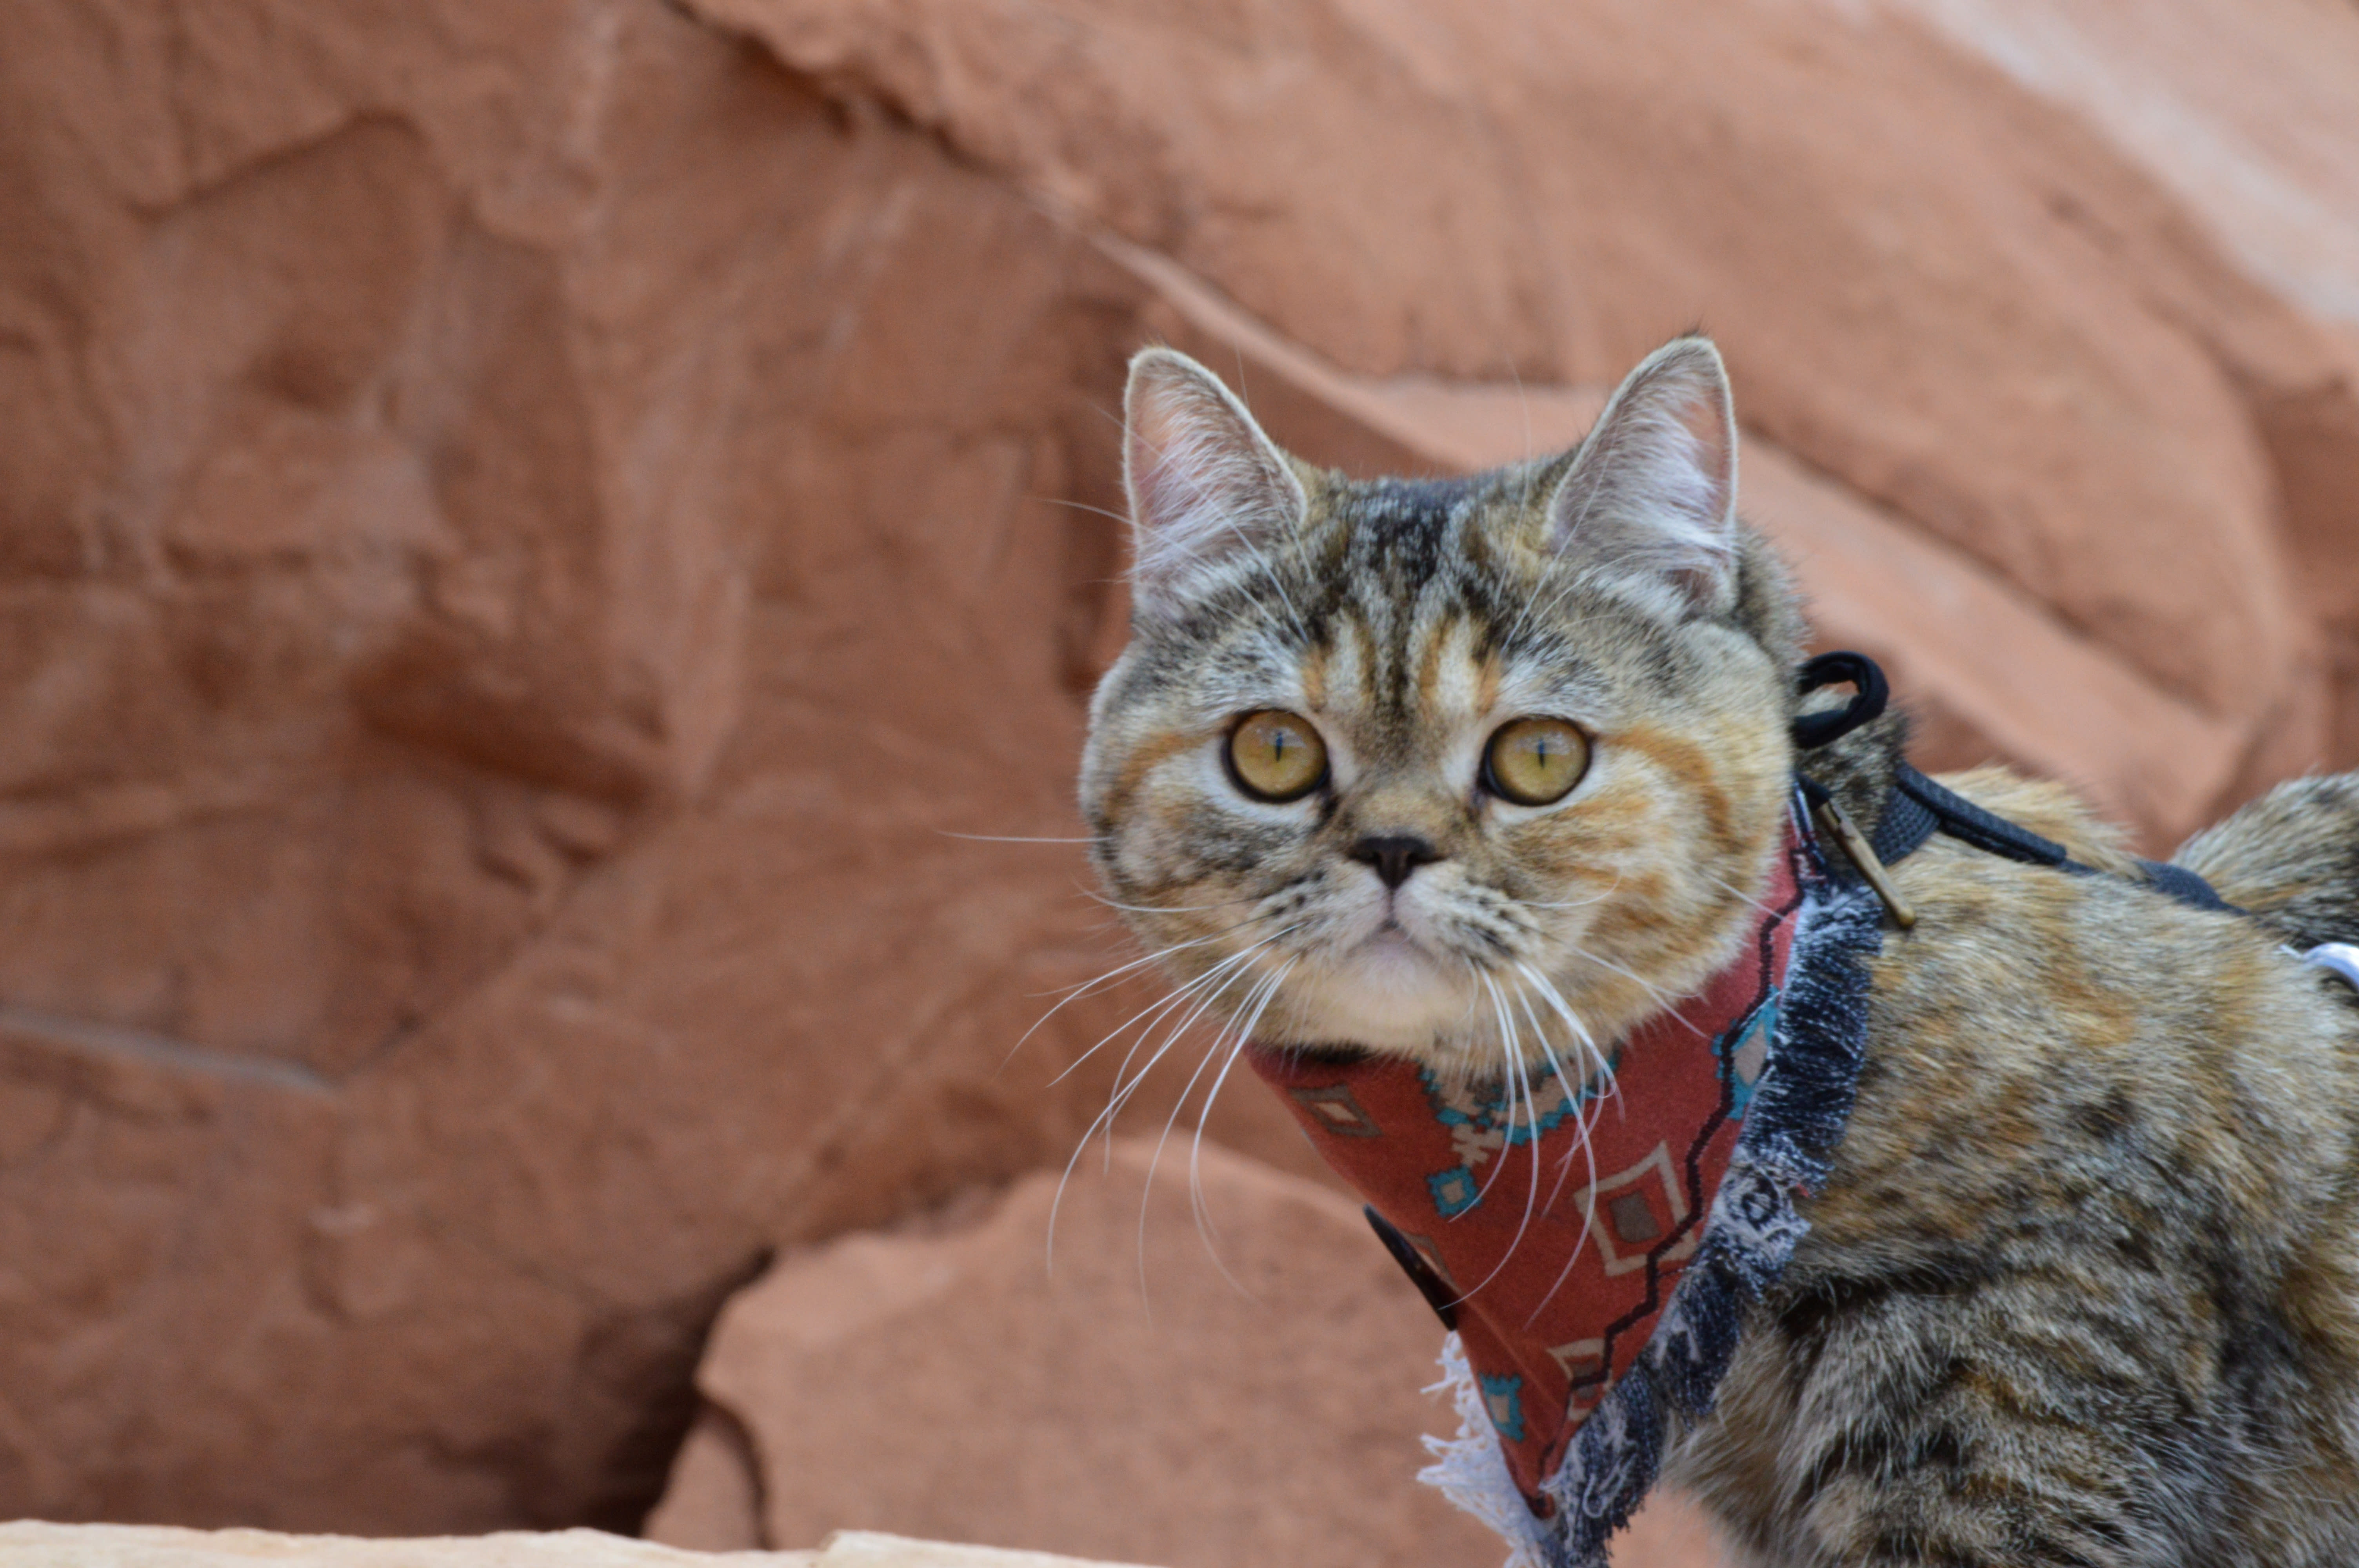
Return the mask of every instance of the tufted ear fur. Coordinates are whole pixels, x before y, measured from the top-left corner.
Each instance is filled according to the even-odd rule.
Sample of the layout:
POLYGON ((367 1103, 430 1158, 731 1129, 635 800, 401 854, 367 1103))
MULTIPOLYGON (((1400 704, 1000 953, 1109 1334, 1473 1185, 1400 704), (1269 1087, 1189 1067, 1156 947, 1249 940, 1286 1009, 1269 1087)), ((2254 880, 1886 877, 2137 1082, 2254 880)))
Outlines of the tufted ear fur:
POLYGON ((1616 390, 1549 501, 1547 520, 1548 545, 1576 563, 1618 576, 1649 577, 1668 583, 1691 613, 1723 614, 1735 600, 1739 547, 1735 513, 1737 438, 1729 384, 1721 357, 1709 339, 1689 335, 1676 340, 1647 357, 1616 390))
POLYGON ((1135 544, 1134 604, 1145 614, 1168 616, 1184 604, 1191 583, 1226 558, 1245 552, 1270 553, 1300 524, 1308 502, 1290 464, 1224 385, 1196 361, 1169 349, 1149 348, 1132 359, 1125 399, 1125 470, 1135 544))

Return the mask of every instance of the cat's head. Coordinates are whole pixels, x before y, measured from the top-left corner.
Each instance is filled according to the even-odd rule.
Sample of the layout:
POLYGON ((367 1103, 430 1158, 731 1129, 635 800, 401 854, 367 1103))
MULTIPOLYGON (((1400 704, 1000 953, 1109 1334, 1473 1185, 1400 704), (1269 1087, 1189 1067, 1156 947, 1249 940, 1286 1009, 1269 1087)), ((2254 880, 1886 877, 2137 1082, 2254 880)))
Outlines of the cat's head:
POLYGON ((1602 1044, 1697 987, 1734 954, 1782 833, 1792 760, 1788 732, 1802 627, 1783 568, 1735 516, 1736 436, 1725 373, 1708 340, 1678 339, 1634 370, 1574 452, 1463 480, 1352 481, 1282 454, 1213 374, 1176 351, 1148 349, 1132 362, 1125 459, 1136 550, 1133 640, 1096 692, 1081 789, 1096 864, 1114 903, 1172 977, 1266 1043, 1371 1048, 1455 1070, 1497 1069, 1504 1040, 1536 1060, 1540 1037, 1564 1054, 1578 1022, 1602 1044))

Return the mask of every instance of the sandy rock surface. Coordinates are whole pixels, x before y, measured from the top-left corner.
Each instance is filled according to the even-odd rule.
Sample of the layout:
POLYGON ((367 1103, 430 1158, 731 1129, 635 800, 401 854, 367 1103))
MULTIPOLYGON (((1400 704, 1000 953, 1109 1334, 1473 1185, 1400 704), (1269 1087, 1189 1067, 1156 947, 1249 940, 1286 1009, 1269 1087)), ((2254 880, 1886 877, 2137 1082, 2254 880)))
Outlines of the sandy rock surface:
MULTIPOLYGON (((1057 1172, 1028 1175, 987 1212, 935 1234, 856 1235, 785 1260, 724 1309, 697 1382, 710 1407, 647 1530, 657 1540, 721 1548, 805 1540, 836 1528, 862 1527, 1173 1564, 1290 1563, 1310 1568, 1489 1563, 1503 1550, 1488 1530, 1412 1478, 1425 1461, 1420 1434, 1455 1429, 1446 1403, 1428 1392, 1441 1332, 1422 1299, 1371 1238, 1355 1203, 1212 1146, 1201 1152, 1140 1137, 1084 1157, 1060 1195, 1057 1172)), ((1708 1568, 1720 1560, 1703 1526, 1679 1498, 1651 1504, 1616 1554, 1621 1568, 1708 1568)))
POLYGON ((0 1548, 9 1563, 29 1568, 238 1568, 245 1564, 273 1563, 288 1568, 695 1568, 699 1563, 731 1568, 1078 1568, 1078 1559, 855 1531, 837 1532, 814 1550, 711 1553, 677 1549, 584 1529, 543 1534, 506 1531, 485 1536, 388 1540, 288 1535, 248 1530, 205 1531, 160 1526, 67 1525, 21 1521, 0 1524, 0 1548))
MULTIPOLYGON (((771 1259, 1060 1161, 1104 1097, 1110 1064, 1049 1080, 1139 1002, 1134 992, 1068 1008, 1006 1062, 1052 991, 1127 959, 1073 845, 1066 839, 1083 693, 1123 634, 1114 408, 1126 352, 1161 334, 1235 369, 1281 440, 1347 468, 1464 467, 1572 437, 1606 383, 1662 336, 1702 319, 1727 345, 1751 436, 1750 502, 1802 560, 1827 635, 1885 656, 1924 708, 1928 762, 2003 755, 2079 780, 2158 844, 2277 773, 2359 757, 2359 349, 2344 306, 2359 11, 2296 0, 2091 7, 2061 33, 2005 0, 1757 5, 1142 0, 1121 8, 974 0, 436 0, 381 8, 266 0, 14 0, 0 20, 0 1513, 398 1533, 639 1522, 696 1411, 690 1380, 713 1314, 771 1259)), ((1216 1135, 1299 1173, 1310 1161, 1274 1105, 1232 1091, 1216 1135)))

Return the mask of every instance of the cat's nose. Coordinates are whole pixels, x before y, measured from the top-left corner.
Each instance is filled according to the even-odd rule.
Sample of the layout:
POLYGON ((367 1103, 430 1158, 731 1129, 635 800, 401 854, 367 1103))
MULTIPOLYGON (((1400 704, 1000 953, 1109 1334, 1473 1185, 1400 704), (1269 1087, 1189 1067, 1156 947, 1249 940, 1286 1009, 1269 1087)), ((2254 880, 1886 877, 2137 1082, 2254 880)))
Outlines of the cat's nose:
POLYGON ((1430 841, 1419 836, 1364 836, 1348 851, 1351 859, 1371 866, 1388 888, 1398 889, 1418 867, 1443 858, 1430 841))

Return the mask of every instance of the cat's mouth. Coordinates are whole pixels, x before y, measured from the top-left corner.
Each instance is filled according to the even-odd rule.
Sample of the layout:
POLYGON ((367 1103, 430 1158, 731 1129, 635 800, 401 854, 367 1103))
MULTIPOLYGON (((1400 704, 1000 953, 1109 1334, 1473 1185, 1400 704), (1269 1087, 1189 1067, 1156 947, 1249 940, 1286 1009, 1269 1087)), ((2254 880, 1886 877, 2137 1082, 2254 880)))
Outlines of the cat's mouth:
POLYGON ((1419 1050, 1463 1022, 1471 1004, 1452 973, 1455 968, 1431 944, 1397 918, 1386 917, 1354 943, 1332 949, 1322 959, 1301 965, 1288 976, 1284 1011, 1291 1026, 1310 1039, 1347 1040, 1363 1048, 1419 1050))
POLYGON ((1387 917, 1380 926, 1359 945, 1355 957, 1376 962, 1412 961, 1430 961, 1433 955, 1397 920, 1387 917))

